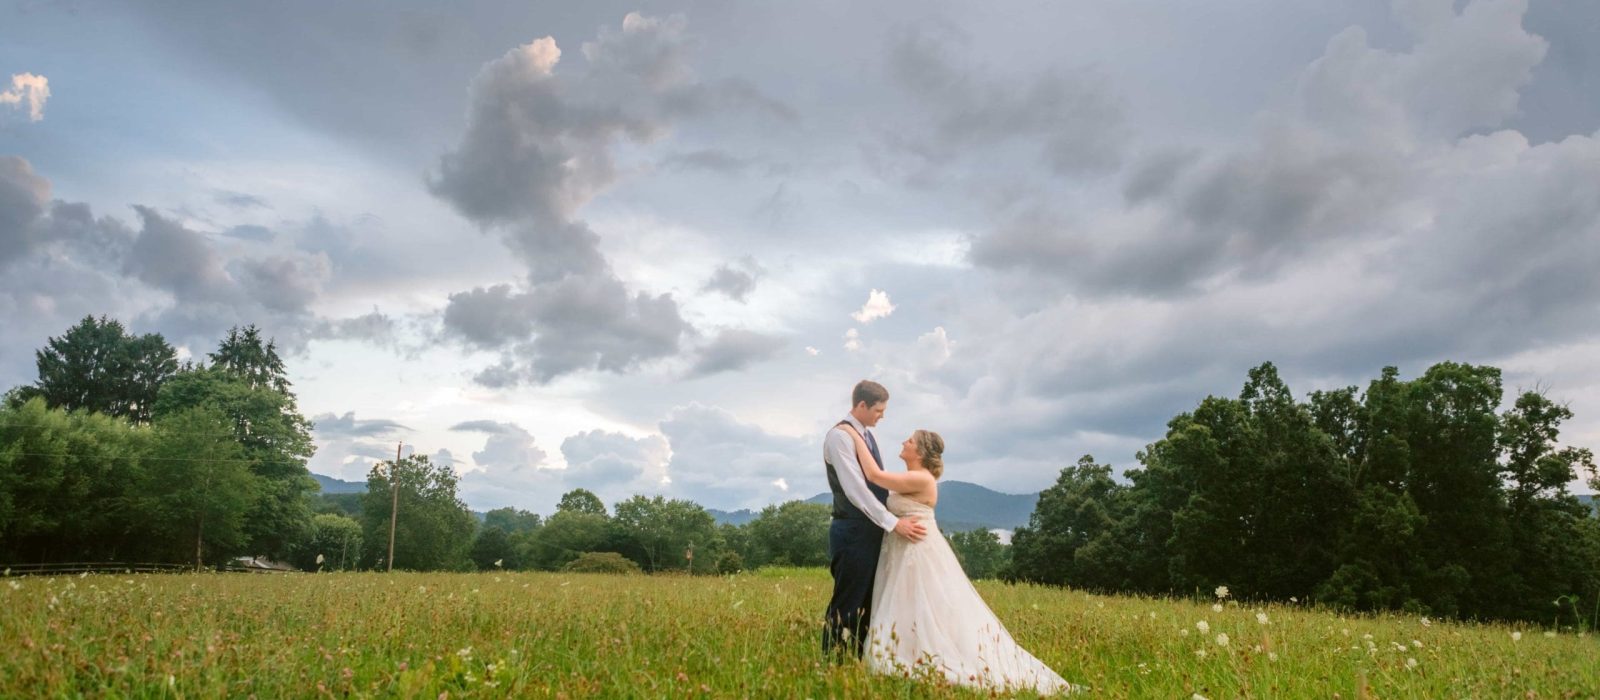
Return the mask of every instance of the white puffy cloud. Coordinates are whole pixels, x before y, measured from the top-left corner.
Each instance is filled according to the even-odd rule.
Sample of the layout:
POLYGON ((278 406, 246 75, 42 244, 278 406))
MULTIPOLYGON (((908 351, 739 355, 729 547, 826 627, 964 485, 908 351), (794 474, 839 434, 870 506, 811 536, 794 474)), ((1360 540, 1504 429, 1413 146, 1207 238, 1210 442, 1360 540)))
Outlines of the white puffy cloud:
POLYGON ((855 328, 850 328, 845 331, 843 348, 848 351, 853 352, 859 351, 862 347, 859 330, 855 328))
POLYGON ((851 317, 861 324, 869 323, 874 320, 886 317, 893 313, 895 306, 890 301, 886 291, 871 289, 867 300, 860 309, 852 313, 851 317))
POLYGON ((29 73, 21 73, 11 75, 11 87, 0 91, 0 106, 10 106, 17 109, 25 110, 29 121, 36 122, 43 120, 45 106, 50 96, 49 82, 46 77, 29 73))
POLYGON ((484 433, 488 436, 482 449, 471 454, 473 464, 482 469, 494 471, 511 471, 534 470, 545 465, 548 454, 538 446, 532 434, 519 426, 512 423, 483 420, 476 420, 459 423, 451 427, 451 431, 484 433))

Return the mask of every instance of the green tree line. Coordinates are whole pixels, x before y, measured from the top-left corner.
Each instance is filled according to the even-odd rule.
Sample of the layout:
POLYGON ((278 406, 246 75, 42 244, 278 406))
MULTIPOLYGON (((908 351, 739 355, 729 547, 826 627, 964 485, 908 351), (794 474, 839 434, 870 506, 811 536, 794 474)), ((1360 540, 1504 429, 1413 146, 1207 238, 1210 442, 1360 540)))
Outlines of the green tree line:
POLYGON ((1112 592, 1193 595, 1224 585, 1235 595, 1255 599, 1311 601, 1352 610, 1403 610, 1432 615, 1541 621, 1587 613, 1600 595, 1600 520, 1568 491, 1568 484, 1584 474, 1600 489, 1591 451, 1557 444, 1560 427, 1573 413, 1536 391, 1521 392, 1503 413, 1501 372, 1493 367, 1441 362, 1409 382, 1389 367, 1366 387, 1314 392, 1298 403, 1271 363, 1252 369, 1238 399, 1209 397, 1168 423, 1166 435, 1142 451, 1123 484, 1090 455, 1062 470, 1056 483, 1041 494, 1029 524, 1014 534, 1009 578, 1112 592))
POLYGON ((281 559, 306 538, 313 523, 309 497, 318 487, 304 466, 314 450, 308 422, 300 415, 275 346, 253 327, 232 329, 205 361, 179 363, 175 350, 158 335, 132 336, 115 320, 89 317, 37 352, 38 381, 9 391, 0 405, 0 560, 23 563, 94 561, 222 563, 246 552, 281 559))
MULTIPOLYGON (((827 508, 797 501, 769 507, 745 526, 718 525, 707 510, 689 501, 635 495, 608 508, 593 493, 580 489, 566 494, 550 518, 511 508, 489 511, 481 525, 458 497, 456 473, 419 455, 373 465, 363 494, 320 494, 305 465, 313 452, 310 423, 301 414, 276 345, 254 327, 234 328, 202 362, 179 362, 176 351, 158 334, 135 336, 114 319, 88 317, 37 352, 38 380, 8 392, 0 406, 0 563, 44 563, 73 561, 174 562, 213 567, 244 555, 261 555, 308 570, 388 568, 390 511, 397 502, 393 567, 414 570, 560 569, 592 553, 612 554, 641 571, 727 572, 767 565, 826 566, 827 508)), ((984 576, 996 575, 1003 551, 995 540, 961 535, 957 539, 984 576)))

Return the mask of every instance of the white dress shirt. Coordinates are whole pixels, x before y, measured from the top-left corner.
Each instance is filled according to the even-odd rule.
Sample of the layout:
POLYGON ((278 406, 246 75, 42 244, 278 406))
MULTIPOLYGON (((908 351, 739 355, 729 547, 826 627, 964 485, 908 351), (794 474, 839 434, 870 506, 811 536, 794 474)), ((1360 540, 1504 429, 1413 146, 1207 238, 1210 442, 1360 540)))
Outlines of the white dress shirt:
MULTIPOLYGON (((860 511, 886 531, 892 532, 899 520, 870 492, 862 467, 857 458, 857 451, 853 438, 836 424, 826 435, 824 443, 824 458, 827 463, 833 465, 837 478, 846 497, 860 511)), ((847 416, 845 420, 852 424, 865 438, 870 432, 853 416, 847 416)))

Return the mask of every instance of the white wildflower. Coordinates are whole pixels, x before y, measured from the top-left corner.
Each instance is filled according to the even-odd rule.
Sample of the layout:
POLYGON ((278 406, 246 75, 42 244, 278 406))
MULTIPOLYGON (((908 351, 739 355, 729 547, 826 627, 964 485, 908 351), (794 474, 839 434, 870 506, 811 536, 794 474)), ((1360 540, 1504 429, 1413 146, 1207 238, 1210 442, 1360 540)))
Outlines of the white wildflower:
POLYGON ((1180 636, 1188 636, 1189 632, 1190 631, 1186 628, 1181 628, 1179 631, 1180 636))
POLYGON ((1556 632, 1552 631, 1545 631, 1544 636, 1548 638, 1553 638, 1557 636, 1556 632))
POLYGON ((1230 592, 1227 586, 1222 585, 1215 588, 1215 594, 1217 598, 1222 599, 1227 598, 1230 592))
POLYGON ((1256 612, 1256 619, 1260 625, 1266 625, 1270 624, 1268 615, 1263 612, 1256 612))
POLYGON ((1424 647, 1423 643, 1419 640, 1413 639, 1411 643, 1413 647, 1419 649, 1424 647))
POLYGON ((1215 638, 1215 642, 1220 646, 1226 647, 1229 643, 1229 636, 1225 633, 1218 633, 1215 638))
POLYGON ((1268 652, 1269 661, 1276 662, 1278 659, 1278 655, 1274 652, 1268 652))
POLYGON ((1211 607, 1213 611, 1219 613, 1223 611, 1223 606, 1219 603, 1217 604, 1213 604, 1211 607))
POLYGON ((1520 641, 1522 635, 1520 631, 1513 631, 1510 636, 1514 642, 1520 641))
POLYGON ((1204 620, 1201 620, 1196 623, 1195 627, 1202 633, 1209 633, 1210 628, 1208 622, 1204 620))
POLYGON ((1414 658, 1407 658, 1406 663, 1407 669, 1415 669, 1418 665, 1418 661, 1414 658))
POLYGON ((1431 626, 1431 620, 1427 617, 1420 617, 1420 624, 1425 627, 1431 626))
POLYGON ((1204 648, 1195 650, 1195 655, 1199 658, 1204 658, 1207 656, 1207 652, 1204 648))

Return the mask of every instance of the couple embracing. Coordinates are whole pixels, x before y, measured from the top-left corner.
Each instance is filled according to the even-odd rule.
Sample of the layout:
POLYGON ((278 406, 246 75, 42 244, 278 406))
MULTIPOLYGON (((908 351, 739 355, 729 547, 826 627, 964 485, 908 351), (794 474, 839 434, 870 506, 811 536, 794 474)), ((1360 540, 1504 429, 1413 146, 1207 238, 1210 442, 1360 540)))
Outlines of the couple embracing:
POLYGON ((828 551, 834 588, 826 613, 822 643, 825 655, 865 657, 870 670, 881 673, 932 670, 952 683, 996 690, 1028 689, 1044 694, 1080 691, 1017 644, 974 589, 934 519, 944 444, 939 434, 919 429, 900 445, 898 456, 907 465, 904 472, 885 471, 873 428, 885 413, 889 396, 882 384, 864 380, 854 386, 850 414, 829 431, 824 441, 824 461, 833 501, 828 551))

